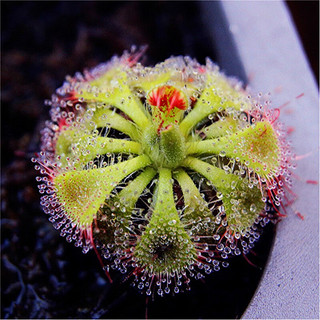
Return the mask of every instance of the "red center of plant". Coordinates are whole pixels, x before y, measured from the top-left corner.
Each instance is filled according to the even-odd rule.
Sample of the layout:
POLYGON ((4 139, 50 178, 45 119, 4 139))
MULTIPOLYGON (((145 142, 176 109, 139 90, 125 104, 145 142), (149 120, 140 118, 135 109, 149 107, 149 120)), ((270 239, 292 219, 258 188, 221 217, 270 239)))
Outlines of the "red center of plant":
POLYGON ((182 92, 174 87, 172 86, 166 86, 168 85, 164 86, 158 87, 151 91, 148 98, 148 103, 153 106, 157 106, 160 110, 161 112, 170 111, 175 108, 182 109, 180 110, 185 110, 187 107, 185 99, 182 92))
POLYGON ((166 86, 161 86, 154 89, 149 93, 147 101, 148 101, 149 105, 159 108, 158 109, 161 113, 159 116, 161 121, 158 130, 159 133, 161 129, 164 122, 165 118, 174 117, 176 113, 172 112, 175 108, 182 110, 187 110, 187 101, 183 93, 179 90, 173 86, 165 85, 166 86))

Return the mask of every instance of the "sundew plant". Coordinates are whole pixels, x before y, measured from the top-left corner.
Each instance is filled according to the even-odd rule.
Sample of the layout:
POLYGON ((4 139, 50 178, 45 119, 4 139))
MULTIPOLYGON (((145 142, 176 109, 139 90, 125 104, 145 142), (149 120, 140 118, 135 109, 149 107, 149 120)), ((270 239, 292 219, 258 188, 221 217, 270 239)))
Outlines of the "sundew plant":
POLYGON ((85 253, 91 249, 95 250, 105 270, 117 270, 147 295, 156 292, 161 296, 165 293, 175 293, 189 288, 190 278, 199 279, 228 265, 231 257, 248 254, 260 236, 263 227, 270 221, 276 222, 282 215, 279 211, 285 200, 285 191, 290 185, 291 152, 281 125, 278 121, 279 110, 270 108, 270 101, 261 95, 251 96, 238 81, 225 77, 208 58, 204 66, 189 57, 173 57, 153 67, 145 67, 138 62, 142 52, 126 52, 120 57, 115 57, 91 70, 68 78, 47 103, 51 108, 51 118, 42 132, 42 150, 33 161, 40 172, 38 176, 41 204, 53 225, 68 242, 72 242, 85 253))

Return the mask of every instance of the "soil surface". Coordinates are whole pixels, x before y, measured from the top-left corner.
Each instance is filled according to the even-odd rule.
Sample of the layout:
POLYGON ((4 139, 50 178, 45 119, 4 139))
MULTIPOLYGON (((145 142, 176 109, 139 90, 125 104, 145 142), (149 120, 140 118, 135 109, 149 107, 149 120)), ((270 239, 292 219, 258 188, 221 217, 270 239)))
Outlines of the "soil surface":
POLYGON ((254 265, 248 263, 244 257, 238 257, 230 261, 230 267, 210 275, 203 281, 191 281, 192 290, 175 296, 157 297, 147 299, 116 274, 112 274, 114 282, 109 284, 94 253, 82 254, 81 250, 66 242, 53 227, 40 207, 38 190, 35 178, 37 174, 30 159, 40 148, 40 131, 49 116, 49 109, 43 103, 62 83, 66 75, 89 68, 108 60, 115 54, 119 55, 134 44, 138 46, 148 44, 147 58, 142 62, 150 65, 162 61, 172 55, 190 55, 203 64, 206 56, 215 59, 215 50, 202 22, 200 12, 196 2, 134 2, 103 2, 97 1, 83 2, 2 2, 1 112, 1 208, 2 212, 1 231, 1 247, 2 267, 1 318, 146 318, 240 318, 257 286, 272 242, 274 225, 269 225, 255 248, 255 253, 247 256, 254 265))

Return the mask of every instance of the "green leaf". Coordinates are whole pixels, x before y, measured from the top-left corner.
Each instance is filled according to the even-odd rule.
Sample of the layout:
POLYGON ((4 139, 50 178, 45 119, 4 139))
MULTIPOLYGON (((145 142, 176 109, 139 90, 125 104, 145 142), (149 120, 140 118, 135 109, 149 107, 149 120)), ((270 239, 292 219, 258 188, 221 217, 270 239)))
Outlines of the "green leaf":
POLYGON ((95 217, 99 209, 104 203, 105 199, 121 180, 131 173, 144 167, 150 164, 150 160, 146 155, 142 155, 130 160, 118 163, 114 165, 103 168, 79 171, 71 171, 59 174, 54 179, 54 183, 56 190, 56 195, 60 203, 63 207, 68 218, 70 219, 81 227, 86 227, 90 225, 95 217))

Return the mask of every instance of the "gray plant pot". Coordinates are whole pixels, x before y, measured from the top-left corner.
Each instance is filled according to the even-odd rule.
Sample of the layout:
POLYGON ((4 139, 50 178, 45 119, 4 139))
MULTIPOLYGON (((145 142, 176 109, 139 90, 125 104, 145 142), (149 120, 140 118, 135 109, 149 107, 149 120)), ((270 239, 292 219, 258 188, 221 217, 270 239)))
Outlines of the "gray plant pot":
POLYGON ((289 101, 290 103, 282 110, 280 118, 288 127, 293 127, 294 131, 287 137, 292 141, 293 150, 298 157, 293 179, 294 183, 293 190, 297 195, 297 199, 288 209, 288 215, 278 226, 274 245, 261 282, 243 317, 257 319, 284 318, 288 319, 319 318, 319 192, 318 185, 307 183, 307 179, 319 181, 319 110, 318 89, 285 3, 278 1, 225 1, 220 3, 214 2, 201 2, 204 18, 211 29, 213 40, 217 44, 219 64, 230 74, 249 78, 250 87, 256 92, 272 93, 273 107, 278 107, 289 101), (212 19, 216 15, 218 9, 222 11, 222 18, 212 19), (236 50, 239 60, 232 58, 236 54, 230 55, 230 50, 236 50), (304 220, 300 219, 297 212, 304 216, 304 220))

